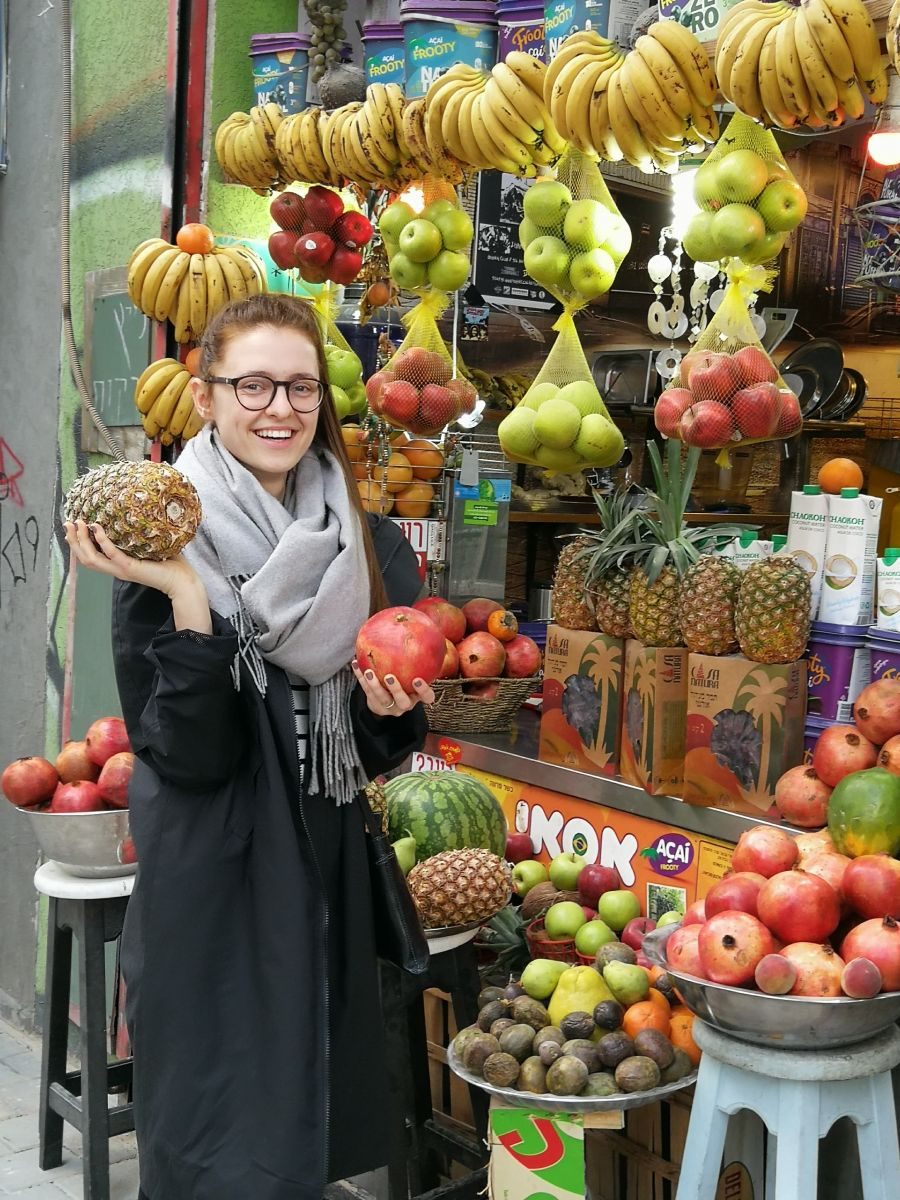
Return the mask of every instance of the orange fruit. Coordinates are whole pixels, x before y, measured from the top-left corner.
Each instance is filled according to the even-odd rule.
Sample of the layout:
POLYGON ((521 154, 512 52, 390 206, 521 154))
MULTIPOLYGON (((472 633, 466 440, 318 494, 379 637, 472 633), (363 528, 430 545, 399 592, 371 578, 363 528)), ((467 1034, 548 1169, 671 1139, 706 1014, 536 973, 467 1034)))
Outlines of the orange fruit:
POLYGON ((369 464, 363 459, 356 460, 351 457, 351 468, 354 478, 358 480, 369 480, 369 464))
POLYGON ((645 1000, 632 1005, 626 1010, 622 1023, 622 1027, 625 1033, 633 1039, 641 1030, 651 1028, 657 1030, 665 1035, 669 1034, 670 1019, 669 1015, 655 1000, 645 1000))
POLYGON ((672 1011, 669 1023, 668 1035, 673 1046, 684 1051, 695 1066, 699 1064, 701 1053, 692 1036, 692 1029, 695 1018, 693 1013, 684 1006, 677 1006, 672 1011))
POLYGON ((488 618, 487 631, 502 642, 511 641, 516 635, 518 631, 518 623, 514 614, 507 610, 498 610, 491 613, 488 618))
POLYGON ((434 489, 431 484, 423 482, 414 482, 395 494, 395 512, 397 516, 408 518, 423 518, 429 515, 434 495, 434 489))
POLYGON ((651 987, 648 996, 649 1001, 657 1005, 668 1017, 671 1013, 671 1007, 668 1001, 663 994, 658 989, 651 987))
POLYGON ((388 492, 395 493, 400 491, 412 482, 413 476, 412 468, 406 456, 398 451, 392 452, 386 465, 380 464, 374 467, 372 474, 374 480, 380 484, 383 478, 386 479, 386 487, 388 492))
POLYGON ((365 454, 365 447, 359 442, 358 435, 361 428, 357 425, 341 425, 341 432, 348 458, 354 463, 363 461, 365 454))
POLYGON ((436 479, 440 474, 444 464, 444 457, 441 451, 430 443, 423 440, 414 440, 399 446, 409 460, 413 468, 414 476, 418 479, 429 481, 436 479))
POLYGON ((182 251, 192 254, 206 254, 212 252, 214 245, 214 237, 210 227, 200 223, 188 223, 181 227, 176 236, 176 244, 182 251))
POLYGON ((862 470, 856 462, 847 458, 835 458, 825 462, 818 472, 818 483, 824 493, 838 495, 843 488, 863 488, 864 478, 862 470))
POLYGON ((374 307, 380 307, 390 302, 391 295, 391 289, 389 284, 384 281, 380 280, 371 284, 367 290, 365 298, 368 304, 374 307))
POLYGON ((196 377, 200 375, 200 361, 201 351, 200 347, 195 347, 189 351, 184 360, 184 365, 191 375, 196 377))
POLYGON ((394 498, 389 494, 382 495, 381 485, 371 480, 363 479, 357 483, 363 508, 369 512, 386 515, 390 513, 394 505, 394 498))

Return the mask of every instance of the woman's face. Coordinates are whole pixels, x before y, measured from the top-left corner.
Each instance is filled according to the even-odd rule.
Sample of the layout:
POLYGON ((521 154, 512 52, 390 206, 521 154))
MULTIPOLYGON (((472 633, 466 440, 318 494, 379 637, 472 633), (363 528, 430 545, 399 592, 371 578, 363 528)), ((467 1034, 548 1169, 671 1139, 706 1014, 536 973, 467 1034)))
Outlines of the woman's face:
MULTIPOLYGON (((192 382, 195 404, 201 416, 213 422, 224 447, 255 476, 266 491, 279 499, 283 497, 288 472, 296 466, 313 441, 317 426, 319 410, 298 412, 293 409, 284 387, 279 387, 266 407, 254 412, 242 406, 230 384, 205 382, 198 379, 192 382)), ((236 333, 226 343, 223 355, 210 369, 209 376, 231 378, 252 376, 284 381, 319 380, 319 365, 315 346, 306 334, 296 330, 261 326, 236 333)), ((303 403, 304 407, 315 402, 314 389, 308 389, 313 398, 303 403)), ((253 385, 245 389, 249 396, 253 385)))

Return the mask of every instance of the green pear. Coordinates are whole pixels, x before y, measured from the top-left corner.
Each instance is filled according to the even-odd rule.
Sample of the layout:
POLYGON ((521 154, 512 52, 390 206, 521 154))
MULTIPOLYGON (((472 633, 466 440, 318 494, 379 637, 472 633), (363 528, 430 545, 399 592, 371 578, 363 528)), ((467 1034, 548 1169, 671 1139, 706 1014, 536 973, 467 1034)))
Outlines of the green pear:
POLYGON ((413 836, 408 836, 391 843, 404 876, 408 874, 416 862, 417 841, 413 836))
POLYGON ((569 964, 562 962, 546 959, 532 959, 525 968, 520 978, 520 983, 527 995, 536 1000, 544 1000, 552 994, 562 973, 568 969, 569 964))
POLYGON ((616 961, 612 961, 603 968, 603 978, 616 1000, 626 1007, 647 998, 650 986, 648 974, 642 967, 616 961))

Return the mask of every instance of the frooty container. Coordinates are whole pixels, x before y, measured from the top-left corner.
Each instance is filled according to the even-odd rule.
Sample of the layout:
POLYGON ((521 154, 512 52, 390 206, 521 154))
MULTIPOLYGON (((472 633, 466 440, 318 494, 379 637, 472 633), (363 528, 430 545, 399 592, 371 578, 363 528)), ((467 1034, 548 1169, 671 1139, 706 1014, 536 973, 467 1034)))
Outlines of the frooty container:
POLYGON ((831 721, 812 716, 807 716, 805 724, 803 762, 805 766, 811 764, 816 743, 821 733, 836 722, 831 721))
POLYGON ((262 34, 250 36, 250 53, 256 104, 260 106, 270 102, 277 103, 284 113, 295 113, 307 108, 307 92, 310 38, 304 34, 290 33, 286 34, 262 34))
POLYGON ((490 70, 497 60, 497 21, 494 3, 473 3, 430 0, 403 0, 401 7, 401 21, 403 26, 406 85, 406 96, 410 99, 424 96, 432 82, 457 62, 485 70, 490 70))
POLYGON ((852 719, 852 706, 858 695, 870 681, 872 668, 870 648, 867 639, 868 627, 837 625, 812 621, 808 650, 808 711, 810 715, 828 722, 849 723, 852 719))
POLYGON ((364 51, 366 83, 398 84, 401 88, 405 87, 405 62, 403 26, 399 23, 364 22, 362 29, 362 39, 364 51))
POLYGON ((900 633, 896 633, 871 627, 868 636, 867 640, 871 653, 871 676, 873 682, 883 678, 900 678, 900 633))
POLYGON ((647 7, 646 0, 545 0, 545 61, 550 62, 557 52, 560 44, 568 34, 576 30, 591 29, 599 34, 619 41, 620 45, 627 46, 636 20, 647 7))
POLYGON ((545 7, 543 0, 498 0, 496 7, 499 45, 498 56, 501 61, 510 53, 514 51, 528 53, 539 59, 544 59, 544 41, 545 7))

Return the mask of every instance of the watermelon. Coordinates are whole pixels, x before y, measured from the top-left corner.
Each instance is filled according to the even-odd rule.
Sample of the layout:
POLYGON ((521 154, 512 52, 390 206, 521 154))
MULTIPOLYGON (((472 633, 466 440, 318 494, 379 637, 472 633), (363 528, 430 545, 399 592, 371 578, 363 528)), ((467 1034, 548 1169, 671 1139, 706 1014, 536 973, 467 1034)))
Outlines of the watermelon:
POLYGON ((828 804, 828 827, 836 851, 851 858, 880 853, 900 855, 900 776, 877 767, 850 774, 840 781, 831 793, 828 804))
POLYGON ((485 785, 462 772, 446 771, 427 771, 400 775, 386 785, 388 832, 392 841, 411 834, 417 841, 416 857, 419 862, 446 850, 469 848, 488 850, 502 858, 506 853, 507 823, 499 802, 485 785))

